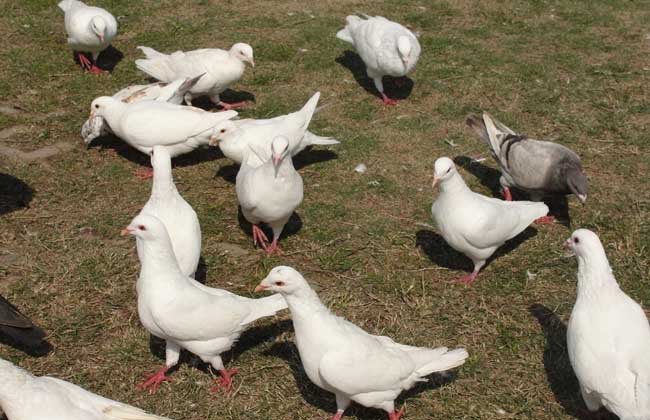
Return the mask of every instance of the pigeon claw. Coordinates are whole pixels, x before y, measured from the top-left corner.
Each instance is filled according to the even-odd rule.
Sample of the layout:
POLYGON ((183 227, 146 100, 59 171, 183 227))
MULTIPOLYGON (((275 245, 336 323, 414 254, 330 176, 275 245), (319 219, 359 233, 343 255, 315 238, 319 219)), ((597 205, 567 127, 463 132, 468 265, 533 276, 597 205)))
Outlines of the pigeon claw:
POLYGON ((217 105, 221 106, 223 111, 230 110, 235 108, 239 108, 245 106, 245 102, 244 101, 235 103, 226 103, 222 101, 218 101, 217 105))
POLYGON ((252 232, 254 243, 254 245, 259 245, 266 250, 268 249, 267 242, 268 244, 268 238, 262 230, 257 225, 253 225, 252 228, 252 232))
POLYGON ((404 413, 404 407, 403 407, 398 411, 394 411, 390 413, 388 413, 388 419, 391 420, 400 420, 402 417, 404 413))
POLYGON ((97 66, 96 65, 92 65, 89 69, 87 69, 89 73, 96 74, 101 74, 106 73, 106 71, 101 69, 97 66))
POLYGON ((382 100, 384 105, 397 105, 398 101, 394 99, 389 98, 383 93, 381 93, 382 100))
POLYGON ((170 369, 166 366, 165 366, 152 375, 147 376, 147 379, 143 382, 137 385, 137 388, 141 390, 149 390, 150 393, 157 391, 157 390, 163 382, 174 382, 175 380, 166 376, 165 373, 170 369))
POLYGON ((236 375, 239 371, 239 369, 233 369, 229 370, 225 369, 219 370, 221 378, 215 380, 215 384, 210 388, 210 392, 215 393, 223 390, 227 393, 230 393, 232 389, 232 376, 236 375))
POLYGON ((461 283, 467 285, 471 285, 475 280, 478 274, 479 273, 473 272, 471 274, 457 278, 454 282, 457 283, 461 283))
POLYGON ((502 194, 505 201, 513 201, 511 192, 509 188, 505 187, 504 187, 502 191, 502 194))
POLYGON ((282 251, 277 243, 277 239, 274 239, 272 243, 268 246, 265 249, 268 255, 272 255, 275 251, 278 255, 283 255, 282 251))
POLYGON ((551 224, 555 222, 555 217, 551 215, 547 215, 539 218, 535 220, 535 223, 544 224, 551 224))

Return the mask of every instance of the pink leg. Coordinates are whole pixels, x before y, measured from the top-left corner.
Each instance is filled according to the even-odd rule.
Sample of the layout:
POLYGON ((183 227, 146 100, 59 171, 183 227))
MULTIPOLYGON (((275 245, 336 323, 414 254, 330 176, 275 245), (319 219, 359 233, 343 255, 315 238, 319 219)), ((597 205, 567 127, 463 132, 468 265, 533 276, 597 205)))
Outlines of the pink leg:
POLYGON ((210 392, 214 393, 223 390, 226 392, 230 392, 232 388, 232 376, 236 375, 239 371, 239 369, 233 369, 231 370, 223 369, 219 371, 221 378, 216 380, 214 386, 210 388, 210 392))
POLYGON ((399 102, 397 100, 391 99, 387 97, 384 93, 381 93, 382 99, 384 105, 395 105, 399 102))
POLYGON ((504 187, 502 191, 503 196, 505 201, 513 201, 510 189, 506 187, 504 187))
POLYGON ((83 69, 88 71, 93 67, 93 63, 82 53, 81 52, 77 52, 77 56, 79 60, 80 64, 83 69))
POLYGON ((267 251, 267 247, 268 239, 264 232, 257 225, 253 225, 252 228, 252 233, 254 241, 254 245, 259 245, 265 249, 267 251))
POLYGON ((344 412, 345 411, 338 410, 330 420, 341 420, 343 418, 344 412))
POLYGON ((547 215, 539 218, 535 220, 535 223, 544 224, 551 224, 555 222, 555 217, 551 215, 547 215))
POLYGON ((222 110, 228 110, 236 108, 245 106, 245 101, 234 103, 229 104, 222 101, 219 102, 216 104, 219 105, 224 109, 222 110))
POLYGON ((136 178, 143 180, 145 180, 153 177, 153 169, 151 168, 142 168, 135 170, 133 173, 136 178))
POLYGON ((268 255, 274 254, 272 253, 275 252, 279 255, 283 254, 282 253, 282 251, 280 248, 278 244, 278 238, 274 238, 272 243, 265 249, 268 255))
POLYGON ((404 413, 404 408, 402 407, 403 408, 398 411, 394 411, 390 413, 388 413, 388 419, 391 420, 400 420, 404 413))
POLYGON ((164 375, 170 368, 166 366, 161 367, 155 374, 147 376, 147 379, 143 382, 137 385, 137 388, 141 390, 145 390, 149 389, 150 392, 155 392, 160 386, 164 382, 173 382, 175 380, 164 375))
POLYGON ((471 274, 464 276, 462 276, 455 280, 454 282, 458 283, 462 283, 467 285, 471 285, 475 280, 478 274, 478 272, 472 272, 471 274))

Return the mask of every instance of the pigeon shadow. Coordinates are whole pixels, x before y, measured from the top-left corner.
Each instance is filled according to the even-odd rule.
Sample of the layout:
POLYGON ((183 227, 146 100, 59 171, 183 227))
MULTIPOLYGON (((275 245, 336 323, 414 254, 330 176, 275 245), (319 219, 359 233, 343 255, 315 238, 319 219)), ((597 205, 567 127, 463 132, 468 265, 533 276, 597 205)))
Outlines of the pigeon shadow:
MULTIPOLYGON (((416 234, 416 246, 420 248, 434 264, 453 270, 464 270, 472 272, 474 267, 473 262, 468 257, 450 247, 442 236, 429 230, 419 230, 416 234)), ((509 240, 496 251, 487 261, 485 265, 482 269, 483 271, 494 260, 513 251, 524 242, 532 237, 536 236, 537 232, 536 228, 528 227, 517 236, 509 240)))
MULTIPOLYGON (((235 91, 231 89, 227 89, 219 95, 221 100, 222 101, 228 104, 243 102, 249 102, 256 103, 256 98, 254 94, 246 91, 235 91)), ((213 103, 208 96, 200 96, 192 100, 192 106, 208 111, 216 109, 223 109, 218 105, 213 103)), ((155 82, 157 79, 150 79, 155 82)))
POLYGON ((0 173, 0 215, 5 214, 28 207, 33 197, 33 189, 28 184, 13 176, 8 174, 0 173))
POLYGON ((561 319, 550 309, 540 304, 534 304, 529 307, 529 313, 536 318, 542 329, 546 340, 543 358, 543 362, 549 384, 556 400, 561 404, 567 414, 576 418, 584 420, 598 418, 602 420, 614 420, 619 418, 603 410, 596 413, 590 413, 584 404, 580 393, 579 384, 569 360, 566 340, 567 328, 561 319))
MULTIPOLYGON (((222 359, 225 366, 236 362, 240 355, 265 342, 275 340, 275 338, 288 330, 292 324, 292 320, 284 320, 274 323, 252 327, 244 331, 235 344, 232 349, 222 354, 222 359)), ((182 364, 187 364, 205 373, 214 373, 210 364, 204 362, 197 356, 185 350, 183 350, 179 359, 179 363, 169 371, 174 371, 182 364)), ((150 335, 149 347, 152 354, 158 359, 165 360, 165 341, 153 335, 150 335)))
MULTIPOLYGON (((303 225, 300 216, 295 212, 294 212, 285 226, 278 241, 279 246, 282 240, 299 232, 303 225)), ((240 207, 238 207, 238 222, 240 227, 246 234, 252 238, 252 225, 247 221, 242 212, 240 207)), ((272 241, 273 233, 269 226, 261 222, 260 226, 270 241, 272 241)))
MULTIPOLYGON (((343 54, 335 59, 335 61, 348 69, 352 74, 358 84, 368 92, 377 97, 381 97, 374 84, 373 80, 369 78, 366 72, 366 65, 358 54, 350 50, 346 50, 343 54)), ((409 97, 412 91, 414 84, 412 80, 406 76, 400 77, 384 76, 383 80, 385 93, 391 99, 403 100, 409 97)))
POLYGON ((234 184, 236 183, 236 178, 240 167, 238 164, 230 162, 224 166, 219 166, 219 167, 215 175, 216 177, 220 177, 229 183, 234 184))
MULTIPOLYGON (((104 50, 100 53, 97 59, 97 65, 100 69, 105 71, 112 72, 119 62, 124 58, 124 54, 120 51, 111 45, 104 50)), ((77 53, 73 51, 73 58, 76 64, 81 66, 77 53)), ((86 56, 90 61, 92 57, 90 54, 84 53, 85 57, 86 56)))
MULTIPOLYGON (((285 360, 289 365, 290 369, 300 393, 305 401, 312 406, 329 413, 335 413, 337 409, 334 394, 321 389, 311 382, 304 370, 297 348, 293 342, 278 342, 262 354, 275 357, 285 360)), ((402 406, 404 401, 426 391, 438 388, 452 382, 456 377, 455 373, 432 374, 428 377, 430 381, 420 383, 408 391, 402 392, 395 402, 396 408, 402 406)), ((346 416, 353 416, 362 420, 382 420, 386 419, 386 413, 382 410, 364 407, 353 402, 346 411, 346 416)))
POLYGON ((53 350, 53 346, 48 342, 46 340, 42 340, 39 345, 32 346, 18 341, 14 339, 10 336, 4 334, 0 332, 0 344, 8 346, 25 353, 32 357, 43 357, 49 354, 53 350))
MULTIPOLYGON (((499 180, 502 172, 474 160, 466 156, 458 156, 453 159, 455 163, 463 168, 477 178, 478 178, 482 185, 490 189, 493 196, 500 199, 503 197, 501 193, 502 188, 499 180)), ((568 204, 567 197, 563 195, 556 195, 554 196, 545 197, 544 202, 549 208, 549 215, 554 216, 559 223, 570 228, 571 221, 568 209, 568 204)), ((516 189, 510 189, 514 200, 530 200, 528 195, 516 189)))
MULTIPOLYGON (((97 147, 101 150, 107 149, 112 150, 120 156, 132 162, 144 167, 151 167, 150 162, 150 156, 137 150, 114 135, 108 134, 96 138, 88 145, 88 149, 97 147)), ((217 147, 211 147, 199 147, 191 152, 176 157, 172 159, 173 167, 182 167, 195 165, 204 162, 213 161, 223 158, 223 155, 217 147)))
POLYGON ((202 284, 205 284, 207 277, 207 266, 205 262, 205 260, 201 255, 200 257, 195 274, 195 280, 202 284))

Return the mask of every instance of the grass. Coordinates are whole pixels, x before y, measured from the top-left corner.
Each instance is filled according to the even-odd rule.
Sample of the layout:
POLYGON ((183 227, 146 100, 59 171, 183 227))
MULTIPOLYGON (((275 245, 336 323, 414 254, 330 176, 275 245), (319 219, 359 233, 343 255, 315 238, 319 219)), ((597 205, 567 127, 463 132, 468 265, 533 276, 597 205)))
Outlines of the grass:
MULTIPOLYGON (((130 173, 147 161, 135 152, 119 155, 107 144, 86 149, 78 135, 92 99, 146 79, 133 65, 142 44, 164 51, 228 46, 240 40, 252 44, 258 66, 232 88, 254 94, 255 102, 241 112, 243 117, 264 118, 298 109, 318 89, 327 108, 311 123, 314 131, 343 141, 330 152, 311 150, 298 159, 306 186, 305 201, 298 210, 300 230, 281 240, 286 256, 269 258, 253 248, 250 237, 239 227, 234 187, 226 175, 236 170, 217 152, 205 152, 180 162, 173 171, 180 191, 196 209, 202 224, 207 284, 247 295, 275 264, 289 264, 302 271, 336 312, 370 331, 418 346, 466 346, 471 356, 464 366, 401 399, 409 419, 580 419, 585 410, 566 356, 564 333, 575 295, 575 261, 564 257, 561 245, 575 227, 586 227, 599 232, 621 286, 635 299, 650 309, 648 281, 650 236, 648 116, 648 11, 645 2, 594 1, 332 1, 328 2, 210 1, 97 1, 118 16, 121 30, 113 45, 124 55, 113 73, 97 77, 79 72, 66 45, 62 16, 51 1, 4 2, 0 25, 0 85, 4 104, 18 105, 25 112, 0 116, 0 129, 21 128, 0 144, 27 152, 64 141, 75 147, 53 158, 27 163, 0 157, 0 171, 21 181, 21 203, 3 193, 13 208, 0 216, 0 291, 49 332, 54 351, 36 359, 3 345, 0 354, 37 374, 62 377, 97 393, 176 419, 325 419, 335 408, 333 396, 311 385, 300 367, 287 314, 261 322, 243 336, 226 365, 241 368, 233 396, 208 396, 211 374, 184 361, 173 375, 177 382, 152 395, 137 391, 134 385, 162 363, 162 352, 137 321, 135 286, 139 268, 133 240, 117 235, 146 202, 151 184, 134 179, 130 173), (489 157, 484 146, 463 123, 466 114, 487 110, 506 124, 533 137, 555 139, 580 153, 591 184, 587 207, 569 198, 570 225, 537 226, 488 265, 471 288, 447 283, 471 265, 443 243, 430 224, 432 164, 438 156, 489 157), (341 64, 349 46, 333 37, 347 14, 357 11, 383 15, 417 30, 423 50, 409 98, 393 108, 385 108, 363 87, 372 87, 360 68, 341 64), (364 175, 352 171, 361 161, 369 166, 364 175)), ((460 169, 470 187, 489 196, 498 179, 493 161, 460 169)), ((380 419, 383 413, 354 406, 348 413, 350 419, 380 419)))

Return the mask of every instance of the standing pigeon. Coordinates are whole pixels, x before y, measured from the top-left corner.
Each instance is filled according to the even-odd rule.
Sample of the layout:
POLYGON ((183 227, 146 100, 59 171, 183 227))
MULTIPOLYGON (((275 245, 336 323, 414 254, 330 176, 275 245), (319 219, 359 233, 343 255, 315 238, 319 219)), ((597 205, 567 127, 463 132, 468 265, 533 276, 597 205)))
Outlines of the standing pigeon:
MULTIPOLYGON (((587 178, 583 172, 579 156, 567 147, 548 141, 533 140, 523 135, 517 134, 487 113, 483 113, 483 117, 471 116, 467 118, 466 122, 487 144, 493 157, 499 165, 502 175, 500 179, 504 197, 508 202, 513 199, 509 188, 516 188, 530 194, 533 201, 539 201, 544 195, 561 194, 575 194, 583 205, 586 201, 587 195, 587 178)), ((553 220, 550 215, 548 221, 553 220)))
POLYGON ((277 242, 284 228, 290 217, 303 200, 303 181, 293 165, 289 148, 289 141, 284 136, 277 136, 271 143, 269 159, 258 155, 255 149, 251 149, 250 157, 243 162, 236 179, 236 191, 243 215, 252 225, 254 243, 262 246, 269 255, 275 251, 281 252, 277 242), (272 243, 268 246, 268 239, 264 233, 258 226, 262 222, 268 224, 274 233, 272 243), (265 162, 256 168, 248 163, 249 159, 265 162))
MULTIPOLYGON (((143 101, 131 103, 127 103, 112 97, 103 96, 95 99, 91 105, 90 119, 97 117, 102 117, 116 135, 133 147, 146 154, 150 154, 153 146, 158 145, 165 146, 173 157, 190 152, 203 145, 207 145, 211 137, 215 135, 225 121, 237 115, 236 111, 229 111, 213 113, 197 108, 178 105, 160 101, 143 101)), ((150 177, 152 173, 148 171, 145 177, 150 177)))
POLYGON ((650 420, 650 327, 643 308, 621 290, 613 274, 603 247, 597 235, 587 229, 577 229, 566 242, 566 246, 574 252, 578 259, 577 288, 577 297, 567 328, 567 346, 570 362, 579 381, 583 399, 589 410, 595 411, 603 407, 619 416, 620 420, 650 420))
POLYGON ((489 257, 503 244, 523 231, 536 219, 547 214, 549 210, 545 204, 525 201, 505 201, 484 196, 470 190, 458 172, 452 160, 446 157, 436 159, 433 186, 440 183, 440 193, 432 206, 432 216, 442 236, 451 247, 469 257, 474 262, 474 270, 470 275, 462 277, 457 281, 469 284, 473 282, 489 257))
POLYGON ((402 391, 412 388, 416 383, 426 381, 426 377, 432 373, 445 371, 462 365, 469 355, 462 347, 451 351, 444 347, 431 349, 400 344, 387 337, 372 335, 346 320, 331 313, 300 273, 290 267, 280 266, 272 269, 268 276, 257 286, 256 291, 268 290, 280 293, 286 299, 294 325, 296 343, 305 372, 311 381, 321 388, 335 394, 338 411, 332 420, 340 420, 352 400, 364 406, 386 410, 389 420, 400 420, 404 410, 395 411, 394 401, 402 391))
POLYGON ((367 19, 352 15, 346 18, 347 23, 344 29, 340 30, 336 37, 353 45, 366 65, 368 76, 373 79, 374 83, 382 98, 384 104, 389 105, 397 104, 396 100, 388 98, 384 92, 382 77, 386 75, 397 77, 402 77, 413 70, 419 58, 421 47, 415 35, 402 25, 379 16, 373 17, 363 16, 367 19))
POLYGON ((46 376, 37 377, 4 359, 0 359, 0 407, 9 420, 163 420, 171 420, 167 418, 149 414, 135 407, 102 397, 64 380, 46 376))
MULTIPOLYGON (((170 83, 159 82, 146 85, 133 85, 123 89, 116 93, 113 97, 126 103, 138 102, 148 100, 155 100, 177 104, 181 104, 185 95, 190 88, 195 85, 202 76, 202 74, 192 79, 178 79, 170 83)), ((100 116, 86 121, 82 126, 81 135, 87 145, 97 137, 111 133, 110 128, 100 116)))
POLYGON ((82 2, 77 0, 63 0, 58 3, 58 7, 64 11, 65 17, 65 27, 68 37, 68 43, 72 49, 77 55, 82 68, 92 73, 98 74, 104 72, 97 65, 97 60, 99 53, 108 47, 117 33, 117 22, 113 15, 104 9, 98 7, 88 6, 82 2), (92 56, 92 61, 82 54, 85 52, 90 52, 92 56))
POLYGON ((194 278, 200 257, 201 249, 201 231, 197 214, 179 193, 174 183, 172 173, 171 157, 168 150, 162 146, 154 146, 152 151, 151 162, 153 169, 153 184, 150 198, 141 211, 141 214, 149 214, 158 218, 165 226, 169 235, 174 253, 181 271, 184 275, 194 278))
POLYGON ((0 296, 0 334, 8 336, 15 342, 30 349, 36 349, 40 347, 44 344, 45 332, 37 326, 33 324, 31 320, 19 312, 17 308, 7 301, 4 297, 0 296))
MULTIPOLYGON (((313 145, 330 145, 340 143, 336 139, 318 136, 308 131, 308 127, 314 113, 320 96, 318 91, 309 100, 300 111, 270 119, 259 120, 251 119, 231 120, 219 131, 211 141, 211 145, 218 145, 225 156, 239 164, 243 163, 244 155, 248 153, 251 146, 257 150, 268 149, 268 145, 274 137, 281 135, 289 139, 289 149, 293 157, 307 147, 313 145)), ((253 166, 261 165, 262 161, 253 162, 252 160, 248 163, 253 166)))
POLYGON ((255 320, 272 315, 288 306, 280 295, 259 299, 252 299, 239 296, 224 290, 207 287, 182 273, 177 262, 167 230, 161 220, 149 214, 140 214, 122 231, 123 235, 130 234, 135 236, 138 243, 137 248, 141 266, 140 276, 137 282, 138 310, 141 323, 151 334, 166 341, 166 364, 138 387, 156 391, 162 382, 169 380, 165 373, 178 363, 181 348, 191 352, 220 372, 222 379, 215 384, 212 391, 222 388, 228 391, 232 385, 231 377, 237 373, 236 369, 226 370, 220 355, 231 348, 245 328, 255 320))
POLYGON ((189 105, 193 99, 200 96, 207 95, 213 103, 221 106, 225 109, 230 109, 241 106, 243 102, 232 104, 222 102, 219 95, 242 77, 245 69, 245 63, 249 63, 254 67, 253 49, 250 45, 243 43, 236 43, 228 51, 220 49, 200 49, 187 52, 178 51, 169 55, 161 53, 149 47, 139 46, 147 58, 135 60, 136 67, 154 78, 164 82, 170 82, 179 78, 192 78, 201 74, 205 74, 201 79, 185 96, 185 101, 189 105))

